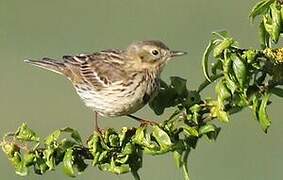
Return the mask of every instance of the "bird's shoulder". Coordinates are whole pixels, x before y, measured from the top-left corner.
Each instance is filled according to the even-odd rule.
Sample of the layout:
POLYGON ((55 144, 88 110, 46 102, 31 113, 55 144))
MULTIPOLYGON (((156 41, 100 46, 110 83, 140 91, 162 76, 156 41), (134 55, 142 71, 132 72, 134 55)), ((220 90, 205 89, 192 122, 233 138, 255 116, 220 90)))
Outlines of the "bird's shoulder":
POLYGON ((81 54, 74 56, 63 56, 64 62, 74 67, 75 71, 80 77, 84 81, 89 83, 97 87, 107 86, 115 82, 120 81, 124 81, 130 77, 131 73, 125 68, 126 58, 124 51, 119 49, 110 49, 88 54, 81 54))
POLYGON ((123 64, 124 61, 126 57, 124 52, 125 52, 124 50, 116 49, 106 49, 108 50, 103 50, 99 52, 96 52, 87 54, 69 55, 65 55, 62 57, 65 63, 69 63, 75 65, 79 65, 87 63, 93 64, 98 63, 102 61, 108 63, 116 63, 123 64))

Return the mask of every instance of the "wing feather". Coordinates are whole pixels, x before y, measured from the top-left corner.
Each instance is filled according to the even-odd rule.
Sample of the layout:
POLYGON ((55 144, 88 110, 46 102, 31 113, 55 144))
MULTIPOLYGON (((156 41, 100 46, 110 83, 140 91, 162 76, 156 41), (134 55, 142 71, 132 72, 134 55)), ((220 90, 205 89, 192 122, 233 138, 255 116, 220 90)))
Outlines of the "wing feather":
POLYGON ((82 54, 77 56, 63 56, 65 64, 72 66, 73 73, 75 73, 78 78, 76 79, 80 79, 85 83, 87 83, 97 89, 100 89, 108 86, 115 82, 120 81, 127 79, 128 73, 124 70, 125 58, 123 55, 123 51, 115 49, 109 49, 111 50, 106 50, 96 53, 86 55, 82 54))

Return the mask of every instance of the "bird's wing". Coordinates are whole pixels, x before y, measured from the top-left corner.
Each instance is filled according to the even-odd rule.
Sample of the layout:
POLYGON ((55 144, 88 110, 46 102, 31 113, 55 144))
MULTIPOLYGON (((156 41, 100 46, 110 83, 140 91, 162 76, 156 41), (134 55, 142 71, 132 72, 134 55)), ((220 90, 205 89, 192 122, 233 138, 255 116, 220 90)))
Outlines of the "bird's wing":
POLYGON ((107 50, 96 53, 85 55, 87 54, 83 54, 76 56, 63 56, 64 62, 74 67, 74 73, 77 74, 78 78, 86 83, 90 84, 96 88, 96 89, 100 89, 108 86, 115 82, 120 81, 126 80, 128 75, 124 68, 125 63, 125 59, 123 55, 123 51, 114 49, 110 49, 112 50, 107 50))

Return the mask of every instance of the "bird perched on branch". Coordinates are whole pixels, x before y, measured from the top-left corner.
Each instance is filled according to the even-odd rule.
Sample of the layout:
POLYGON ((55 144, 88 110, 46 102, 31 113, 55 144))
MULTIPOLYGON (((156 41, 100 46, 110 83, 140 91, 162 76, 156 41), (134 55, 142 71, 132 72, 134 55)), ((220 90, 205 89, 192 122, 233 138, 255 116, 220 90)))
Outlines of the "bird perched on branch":
POLYGON ((129 116, 143 123, 149 123, 151 122, 132 115, 131 114, 142 108, 145 105, 155 96, 159 88, 159 78, 165 64, 172 58, 186 54, 184 51, 172 51, 163 43, 160 41, 149 40, 151 41, 141 41, 130 44, 125 50, 113 49, 105 50, 89 54, 82 54, 75 56, 63 56, 61 61, 49 58, 43 58, 40 60, 24 60, 28 63, 57 73, 66 76, 72 83, 76 91, 87 107, 91 108, 95 114, 95 126, 98 131, 97 116, 129 116))

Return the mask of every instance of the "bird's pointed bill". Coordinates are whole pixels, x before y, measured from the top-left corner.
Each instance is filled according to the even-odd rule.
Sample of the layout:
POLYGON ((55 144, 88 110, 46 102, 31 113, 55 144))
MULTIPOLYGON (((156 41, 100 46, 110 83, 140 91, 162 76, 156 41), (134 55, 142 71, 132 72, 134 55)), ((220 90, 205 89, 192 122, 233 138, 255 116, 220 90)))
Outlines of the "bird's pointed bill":
POLYGON ((170 55, 171 57, 182 56, 187 54, 187 52, 181 51, 170 51, 170 55))

